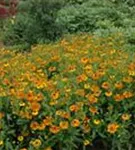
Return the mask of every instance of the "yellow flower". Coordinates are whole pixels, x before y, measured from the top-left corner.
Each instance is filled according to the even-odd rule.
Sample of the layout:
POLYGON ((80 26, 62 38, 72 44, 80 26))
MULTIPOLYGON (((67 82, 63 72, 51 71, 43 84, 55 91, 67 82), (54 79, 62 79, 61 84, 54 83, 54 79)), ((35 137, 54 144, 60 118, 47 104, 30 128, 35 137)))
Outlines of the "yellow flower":
POLYGON ((115 88, 120 89, 122 89, 124 86, 122 82, 118 82, 116 83, 115 84, 115 88))
POLYGON ((37 148, 41 146, 42 143, 40 139, 36 139, 30 143, 34 146, 33 147, 37 148))
POLYGON ((94 119, 93 123, 96 125, 98 125, 102 122, 98 119, 94 119))
POLYGON ((50 147, 48 147, 43 150, 52 150, 52 148, 50 147))
POLYGON ((19 142, 20 140, 20 142, 24 140, 24 137, 23 136, 18 136, 17 138, 19 142))
POLYGON ((107 129, 107 131, 111 134, 113 134, 118 130, 119 126, 116 122, 114 123, 112 123, 108 124, 107 129))
POLYGON ((37 111, 32 111, 32 114, 33 116, 37 116, 39 112, 37 111))
POLYGON ((72 104, 69 108, 71 112, 77 112, 79 109, 78 105, 73 104, 73 106, 72 104))
POLYGON ((60 126, 61 129, 68 129, 69 125, 70 124, 66 121, 61 121, 59 126, 60 126))
POLYGON ((91 144, 91 142, 90 141, 86 139, 86 140, 83 141, 83 144, 86 146, 91 144))
POLYGON ((81 63, 85 64, 88 63, 89 59, 85 57, 84 57, 82 58, 81 59, 81 63))
POLYGON ((88 101, 89 99, 90 104, 93 104, 98 102, 98 98, 94 95, 93 94, 89 94, 88 97, 88 101))
POLYGON ((130 119, 131 115, 126 113, 124 115, 123 113, 121 117, 123 121, 126 121, 130 119))
POLYGON ((90 84, 84 84, 84 89, 89 89, 90 88, 90 84))
POLYGON ((111 91, 107 91, 106 93, 105 91, 105 95, 108 97, 112 96, 112 92, 111 91))
POLYGON ((0 145, 1 147, 4 143, 3 140, 0 140, 0 145))

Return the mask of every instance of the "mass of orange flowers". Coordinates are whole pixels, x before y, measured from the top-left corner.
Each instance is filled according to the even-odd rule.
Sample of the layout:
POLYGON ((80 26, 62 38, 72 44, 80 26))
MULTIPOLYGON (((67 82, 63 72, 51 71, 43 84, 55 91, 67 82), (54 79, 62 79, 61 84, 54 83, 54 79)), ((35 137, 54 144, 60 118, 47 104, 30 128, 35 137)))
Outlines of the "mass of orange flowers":
POLYGON ((77 143, 76 137, 81 139, 83 145, 91 144, 97 135, 103 134, 106 138, 115 136, 117 138, 122 137, 124 131, 128 129, 130 124, 133 123, 133 111, 135 108, 133 101, 135 100, 135 56, 120 49, 119 41, 115 41, 113 37, 105 38, 96 38, 89 35, 82 35, 78 36, 73 36, 69 38, 68 37, 55 44, 33 46, 31 52, 23 54, 7 50, 1 50, 0 61, 0 149, 12 149, 10 148, 21 150, 50 150, 59 145, 58 149, 64 145, 64 148, 70 146, 70 142, 77 143))

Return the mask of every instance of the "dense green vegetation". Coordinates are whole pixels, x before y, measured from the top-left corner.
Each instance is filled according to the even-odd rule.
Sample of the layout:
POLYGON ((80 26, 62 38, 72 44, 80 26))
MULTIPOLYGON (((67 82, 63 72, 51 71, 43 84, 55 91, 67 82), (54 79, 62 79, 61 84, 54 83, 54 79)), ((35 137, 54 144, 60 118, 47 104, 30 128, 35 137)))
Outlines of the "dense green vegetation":
POLYGON ((134 42, 135 44, 135 20, 134 22, 135 14, 135 1, 133 0, 74 0, 49 0, 51 1, 45 0, 21 0, 19 4, 18 13, 16 17, 8 19, 4 25, 3 34, 3 40, 5 44, 11 46, 16 45, 19 47, 26 49, 32 44, 41 43, 51 42, 61 38, 64 34, 68 34, 82 32, 88 32, 100 36, 107 36, 112 33, 116 33, 118 32, 122 33, 125 40, 125 44, 127 48, 133 50, 135 47, 134 42))

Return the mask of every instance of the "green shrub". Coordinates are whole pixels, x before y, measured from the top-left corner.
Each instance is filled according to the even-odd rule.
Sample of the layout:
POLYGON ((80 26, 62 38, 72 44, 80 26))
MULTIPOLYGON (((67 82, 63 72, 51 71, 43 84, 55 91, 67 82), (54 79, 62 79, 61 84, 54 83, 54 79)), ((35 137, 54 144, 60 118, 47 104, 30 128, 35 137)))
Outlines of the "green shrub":
POLYGON ((16 45, 20 44, 27 43, 30 45, 41 42, 44 42, 53 41, 60 37, 62 33, 62 30, 58 23, 57 24, 55 20, 57 16, 57 11, 61 8, 63 4, 62 1, 58 0, 50 0, 52 1, 44 0, 45 1, 39 0, 28 0, 30 1, 21 2, 19 6, 19 12, 16 17, 12 20, 13 19, 9 19, 8 23, 6 25, 5 29, 4 40, 5 44, 10 45, 16 45))

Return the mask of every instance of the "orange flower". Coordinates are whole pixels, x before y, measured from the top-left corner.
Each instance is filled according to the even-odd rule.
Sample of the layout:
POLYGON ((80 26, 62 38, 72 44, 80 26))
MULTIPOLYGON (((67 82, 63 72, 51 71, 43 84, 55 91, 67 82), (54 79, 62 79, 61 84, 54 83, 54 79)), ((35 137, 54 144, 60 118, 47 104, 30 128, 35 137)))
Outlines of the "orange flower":
POLYGON ((90 132, 91 130, 90 126, 88 124, 84 123, 83 126, 83 132, 86 133, 90 132))
POLYGON ((18 93, 17 93, 19 98, 22 99, 26 98, 25 97, 25 93, 22 91, 18 91, 18 93))
POLYGON ((61 121, 59 125, 61 129, 68 129, 69 125, 68 121, 61 121))
POLYGON ((97 97, 94 96, 96 95, 90 94, 87 96, 90 103, 92 104, 97 103, 98 99, 97 97))
POLYGON ((118 82, 116 83, 115 84, 115 88, 120 89, 122 89, 124 86, 122 82, 118 82))
POLYGON ((85 71, 85 72, 89 74, 90 72, 90 75, 93 71, 92 70, 92 65, 87 65, 87 67, 86 65, 84 69, 85 71))
POLYGON ((56 134, 59 132, 60 132, 60 127, 53 125, 52 125, 49 130, 50 130, 51 133, 56 134))
POLYGON ((123 82, 127 83, 131 83, 133 80, 133 78, 129 76, 123 78, 123 82))
POLYGON ((66 119, 70 118, 70 113, 66 112, 62 112, 64 113, 61 115, 61 117, 66 119))
POLYGON ((90 90, 93 92, 97 92, 101 90, 100 89, 98 85, 94 84, 90 86, 90 90))
POLYGON ((78 119, 74 119, 73 121, 72 119, 71 126, 76 127, 78 127, 80 125, 80 121, 78 119))
POLYGON ((37 111, 38 112, 40 110, 41 106, 40 104, 36 102, 32 102, 30 105, 32 111, 37 111))
POLYGON ((79 83, 87 80, 89 78, 84 74, 82 74, 77 77, 77 82, 79 83))
POLYGON ((83 57, 82 59, 81 57, 81 62, 84 64, 88 63, 89 59, 85 57, 83 57))
POLYGON ((98 113, 98 111, 96 107, 90 107, 89 110, 93 115, 98 113))
POLYGON ((121 117, 123 121, 126 121, 130 119, 131 115, 126 113, 124 115, 123 113, 121 117))
POLYGON ((51 66, 51 68, 50 66, 48 70, 51 72, 52 72, 56 71, 56 67, 55 66, 51 66))
POLYGON ((101 78, 99 77, 101 77, 99 72, 94 72, 96 73, 93 73, 91 77, 93 80, 97 80, 101 78))
POLYGON ((76 70, 76 66, 72 65, 71 64, 68 68, 69 72, 74 72, 76 70))
POLYGON ((110 88, 110 84, 107 82, 103 82, 101 86, 102 88, 107 90, 108 89, 110 88))
POLYGON ((52 99, 55 100, 59 98, 59 93, 60 95, 59 91, 56 91, 52 93, 51 96, 52 99))
POLYGON ((75 112, 77 112, 79 109, 80 108, 76 105, 74 104, 69 107, 70 111, 75 112))
POLYGON ((45 126, 48 126, 52 124, 52 117, 47 116, 44 120, 43 118, 43 122, 45 126))
POLYGON ((112 134, 113 134, 118 130, 119 126, 117 123, 110 123, 109 125, 108 123, 107 130, 108 132, 112 134))
POLYGON ((121 94, 116 94, 114 97, 115 101, 120 101, 124 99, 124 96, 121 94))
POLYGON ((85 93, 85 90, 83 89, 77 89, 76 92, 77 95, 84 97, 85 93))
POLYGON ((129 98, 133 97, 133 93, 129 91, 125 91, 123 94, 124 98, 129 98))
POLYGON ((40 127, 39 126, 38 122, 34 121, 35 122, 31 122, 30 127, 32 130, 36 130, 40 127))
POLYGON ((39 129, 40 130, 44 130, 46 126, 44 125, 46 124, 43 123, 39 124, 38 130, 39 129))
POLYGON ((0 112, 0 118, 1 120, 4 116, 4 113, 2 112, 0 112))
POLYGON ((29 91, 27 95, 26 94, 26 99, 29 101, 33 101, 34 99, 34 95, 33 91, 29 91))

